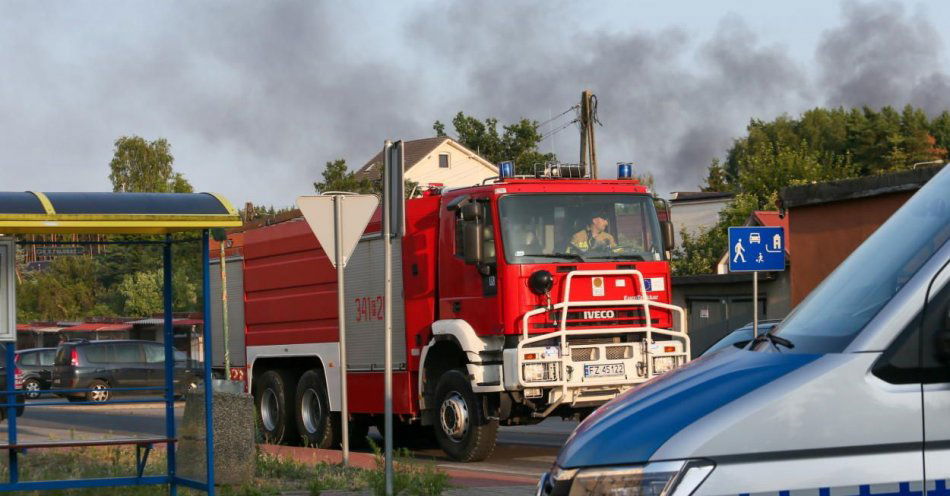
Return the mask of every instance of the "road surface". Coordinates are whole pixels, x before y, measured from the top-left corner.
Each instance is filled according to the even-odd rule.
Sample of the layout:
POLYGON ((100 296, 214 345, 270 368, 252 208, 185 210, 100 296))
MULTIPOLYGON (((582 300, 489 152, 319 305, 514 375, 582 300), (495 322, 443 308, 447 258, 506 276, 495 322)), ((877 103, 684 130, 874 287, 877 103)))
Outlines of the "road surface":
MULTIPOLYGON (((44 406, 49 400, 30 401, 23 415, 17 419, 19 441, 23 442, 74 439, 97 439, 165 436, 164 405, 157 403, 126 405, 82 405, 44 406)), ((534 426, 501 427, 496 448, 492 456, 484 462, 463 464, 447 459, 438 448, 418 449, 414 451, 416 457, 432 459, 439 466, 508 474, 536 476, 550 468, 559 449, 576 426, 577 422, 548 419, 534 426)), ((176 405, 176 420, 180 423, 185 403, 179 401, 176 405)), ((6 440, 7 422, 0 424, 2 439, 6 440)), ((378 434, 373 430, 370 435, 378 438, 378 434)))

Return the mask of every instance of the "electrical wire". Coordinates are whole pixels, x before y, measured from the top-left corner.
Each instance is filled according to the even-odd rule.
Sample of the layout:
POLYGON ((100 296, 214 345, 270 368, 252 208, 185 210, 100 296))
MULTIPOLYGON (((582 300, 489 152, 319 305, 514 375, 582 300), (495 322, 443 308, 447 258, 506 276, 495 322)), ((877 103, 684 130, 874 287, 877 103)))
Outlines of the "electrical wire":
POLYGON ((539 139, 540 142, 551 136, 579 122, 576 118, 573 120, 568 122, 542 135, 539 139))
POLYGON ((564 115, 579 108, 579 105, 574 105, 556 116, 549 119, 538 124, 536 127, 539 128, 545 125, 558 119, 564 115))

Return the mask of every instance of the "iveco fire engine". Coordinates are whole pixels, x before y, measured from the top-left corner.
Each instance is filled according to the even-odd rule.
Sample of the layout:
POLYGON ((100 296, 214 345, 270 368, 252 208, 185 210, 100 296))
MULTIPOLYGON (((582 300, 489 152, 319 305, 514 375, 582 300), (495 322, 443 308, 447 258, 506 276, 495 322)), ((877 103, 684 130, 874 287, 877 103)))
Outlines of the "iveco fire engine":
MULTIPOLYGON (((501 177, 476 186, 447 190, 430 189, 417 198, 405 200, 404 229, 393 242, 393 339, 395 436, 432 434, 446 453, 460 461, 482 460, 492 452, 498 425, 532 424, 552 415, 581 417, 629 388, 688 362, 690 352, 683 310, 670 304, 671 293, 668 257, 673 241, 667 206, 635 179, 625 177, 615 180, 572 179, 549 174, 527 178, 501 177)), ((299 214, 268 225, 250 225, 230 236, 243 239, 243 248, 232 252, 228 265, 232 281, 230 300, 244 309, 231 307, 233 333, 243 337, 232 378, 244 378, 254 397, 263 435, 271 441, 329 447, 338 442, 341 404, 336 273, 306 221, 299 214)), ((360 439, 384 411, 383 240, 377 211, 345 268, 347 369, 350 433, 360 439)))

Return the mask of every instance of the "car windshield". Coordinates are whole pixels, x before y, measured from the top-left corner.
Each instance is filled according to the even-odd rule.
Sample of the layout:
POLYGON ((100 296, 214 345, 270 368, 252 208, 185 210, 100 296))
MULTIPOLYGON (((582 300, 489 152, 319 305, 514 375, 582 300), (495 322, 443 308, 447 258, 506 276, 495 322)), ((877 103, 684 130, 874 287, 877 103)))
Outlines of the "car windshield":
MULTIPOLYGON (((712 346, 702 353, 702 355, 707 355, 736 344, 737 343, 742 343, 746 344, 753 339, 753 326, 747 326, 736 330, 727 335, 712 345, 712 346)), ((777 324, 773 323, 760 323, 758 333, 760 336, 769 332, 777 324)))
POLYGON ((501 198, 499 205, 500 223, 506 261, 513 264, 541 263, 554 261, 631 260, 660 260, 664 258, 658 219, 652 198, 645 195, 617 194, 533 194, 529 195, 508 195, 501 198))
MULTIPOLYGON (((794 353, 834 353, 843 351, 866 325, 947 241, 950 232, 950 166, 933 178, 909 200, 827 277, 784 321, 774 333, 795 344, 794 353)), ((758 349, 769 346, 764 343, 758 349)))

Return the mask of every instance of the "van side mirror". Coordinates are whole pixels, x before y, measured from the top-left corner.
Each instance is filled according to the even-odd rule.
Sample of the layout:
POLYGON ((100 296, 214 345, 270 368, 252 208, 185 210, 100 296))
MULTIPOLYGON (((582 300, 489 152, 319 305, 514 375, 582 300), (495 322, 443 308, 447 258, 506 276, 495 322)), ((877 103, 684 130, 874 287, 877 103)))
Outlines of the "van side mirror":
POLYGON ((944 365, 950 365, 950 310, 949 308, 944 316, 941 328, 935 333, 934 352, 937 360, 944 365))
POLYGON ((674 229, 672 221, 665 220, 661 221, 661 225, 663 240, 664 251, 673 251, 675 247, 674 229))

